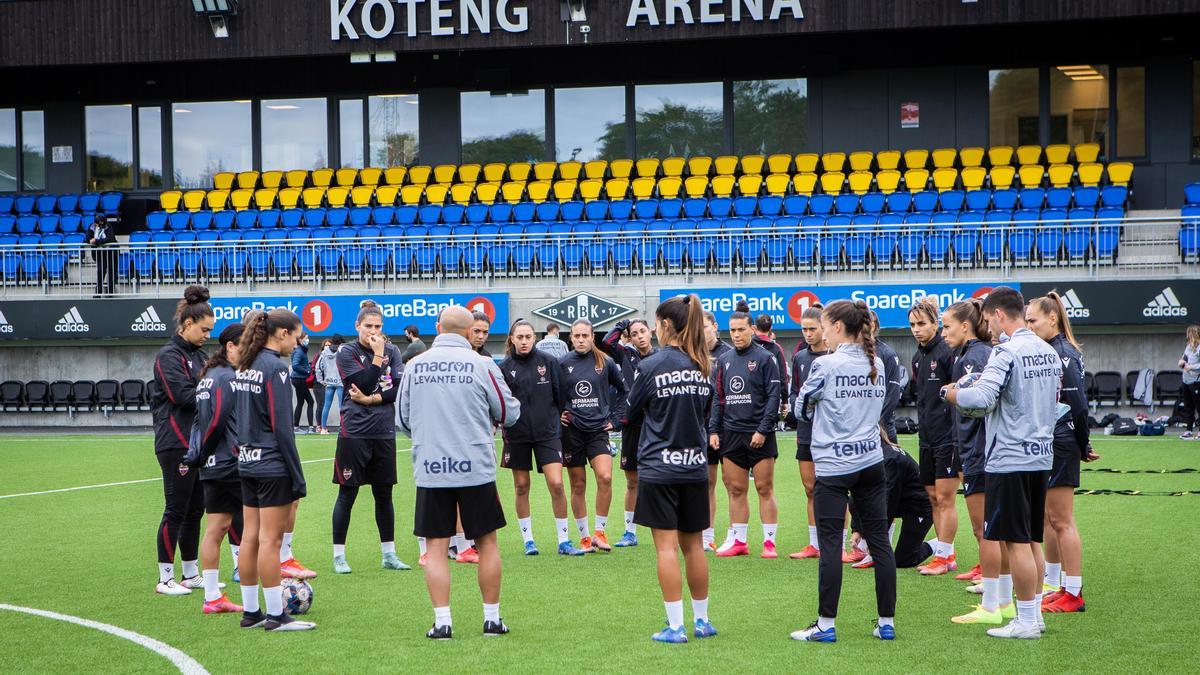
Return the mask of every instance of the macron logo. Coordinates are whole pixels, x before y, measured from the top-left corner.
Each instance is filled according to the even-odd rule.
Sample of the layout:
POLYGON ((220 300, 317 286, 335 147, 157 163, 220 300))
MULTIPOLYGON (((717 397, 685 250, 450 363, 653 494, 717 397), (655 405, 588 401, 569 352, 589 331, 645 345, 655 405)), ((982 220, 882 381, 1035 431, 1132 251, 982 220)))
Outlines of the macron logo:
POLYGON ((90 326, 83 320, 76 306, 72 306, 57 323, 53 331, 60 333, 86 333, 90 331, 90 326))
POLYGON ((1167 287, 1161 292, 1150 302, 1147 305, 1143 311, 1144 317, 1183 317, 1188 315, 1188 311, 1187 307, 1183 306, 1171 288, 1167 287))
POLYGON ((1069 318, 1086 318, 1090 316, 1090 311, 1083 303, 1074 289, 1069 289, 1060 297, 1066 313, 1069 318))
POLYGON ((5 316, 1 310, 0 312, 0 333, 10 333, 14 332, 14 327, 10 324, 5 316))
POLYGON ((161 332, 167 329, 166 324, 162 321, 153 305, 146 308, 141 314, 139 318, 132 323, 130 327, 133 332, 161 332))

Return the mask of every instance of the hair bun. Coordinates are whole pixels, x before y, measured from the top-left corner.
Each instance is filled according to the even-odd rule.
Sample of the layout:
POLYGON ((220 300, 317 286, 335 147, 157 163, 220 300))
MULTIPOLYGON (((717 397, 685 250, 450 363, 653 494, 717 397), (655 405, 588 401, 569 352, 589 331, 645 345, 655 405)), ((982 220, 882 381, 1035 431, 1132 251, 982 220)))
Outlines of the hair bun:
POLYGON ((736 311, 744 313, 750 313, 750 308, 748 304, 745 300, 740 300, 736 306, 736 311))
POLYGON ((207 302, 210 298, 210 292, 206 287, 199 285, 191 285, 184 292, 183 298, 187 304, 198 304, 207 302))
POLYGON ((360 302, 360 308, 375 307, 379 306, 374 300, 370 299, 365 299, 360 302))

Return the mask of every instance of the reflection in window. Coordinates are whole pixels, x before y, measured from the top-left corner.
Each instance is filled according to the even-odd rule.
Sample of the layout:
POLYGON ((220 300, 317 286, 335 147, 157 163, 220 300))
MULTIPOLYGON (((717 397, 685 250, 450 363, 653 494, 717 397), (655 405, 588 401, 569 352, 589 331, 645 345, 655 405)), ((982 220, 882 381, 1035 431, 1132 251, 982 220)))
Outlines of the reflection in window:
POLYGON ((222 102, 198 102, 176 103, 172 105, 172 150, 174 166, 174 185, 179 188, 212 188, 214 175, 221 172, 235 172, 253 169, 251 134, 251 106, 249 101, 226 101, 222 102))
POLYGON ((461 130, 463 163, 473 163, 541 161, 546 155, 545 128, 545 94, 543 89, 515 92, 465 92, 461 94, 461 130))
POLYGON ((733 82, 734 110, 734 152, 739 155, 785 153, 794 154, 807 149, 807 126, 808 114, 807 81, 803 79, 773 80, 733 82))
POLYGON ((22 177, 23 189, 30 190, 44 190, 46 186, 45 177, 45 151, 44 116, 43 111, 28 110, 21 113, 22 138, 22 177))
POLYGON ((705 155, 713 156, 723 154, 724 142, 723 88, 721 83, 693 83, 695 84, 640 85, 635 88, 635 103, 637 114, 635 131, 637 157, 655 157, 705 155))
POLYGON ((363 115, 363 101, 359 99, 347 99, 339 101, 339 146, 341 167, 361 168, 365 166, 363 115))
POLYGON ((139 174, 139 188, 159 188, 163 186, 162 174, 163 170, 162 135, 161 121, 162 117, 161 108, 156 106, 138 108, 139 174))
POLYGON ((1037 68, 989 70, 989 143, 994 146, 1006 145, 1014 146, 1039 144, 1039 97, 1038 90, 1039 76, 1037 68))
POLYGON ((128 105, 102 105, 85 107, 85 136, 87 183, 88 189, 99 191, 117 189, 128 189, 133 187, 133 144, 132 107, 128 105))
POLYGON ((558 89, 554 92, 555 100, 555 125, 556 159, 560 161, 576 160, 584 162, 599 159, 609 160, 626 156, 625 87, 621 86, 558 89))
POLYGON ((373 166, 384 167, 398 166, 412 164, 418 161, 419 154, 418 117, 418 95, 380 95, 369 97, 370 162, 373 166))
POLYGON ((1116 112, 1117 118, 1116 138, 1117 144, 1117 156, 1122 157, 1142 157, 1146 155, 1145 108, 1145 67, 1117 68, 1116 112))
POLYGON ((1050 143, 1099 143, 1101 157, 1108 156, 1107 138, 1109 107, 1108 66, 1076 65, 1072 66, 1060 66, 1050 69, 1050 143))
POLYGON ((15 109, 10 108, 6 109, 0 108, 0 192, 6 192, 17 191, 17 153, 16 114, 15 109))
POLYGON ((326 100, 322 98, 263 100, 260 105, 261 133, 261 161, 263 170, 314 169, 328 167, 328 145, 326 100))

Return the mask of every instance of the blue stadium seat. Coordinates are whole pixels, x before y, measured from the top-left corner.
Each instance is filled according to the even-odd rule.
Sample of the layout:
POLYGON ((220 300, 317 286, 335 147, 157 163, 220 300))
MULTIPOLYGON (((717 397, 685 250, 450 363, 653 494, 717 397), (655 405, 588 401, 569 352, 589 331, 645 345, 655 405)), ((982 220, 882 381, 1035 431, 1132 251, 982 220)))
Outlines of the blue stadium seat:
POLYGON ((825 226, 827 230, 844 234, 850 227, 852 221, 850 216, 842 214, 838 214, 827 217, 825 221, 825 226))
POLYGON ((696 219, 706 217, 708 206, 708 200, 704 198, 689 198, 682 201, 682 216, 686 218, 696 219))
POLYGON ((296 207, 291 209, 287 209, 281 212, 280 225, 286 229, 292 229, 302 226, 304 219, 304 211, 296 207))
POLYGON ((1033 209, 1040 210, 1045 203, 1046 194, 1044 189, 1037 187, 1023 188, 1019 193, 1019 207, 1022 209, 1033 209))
POLYGON ((245 210, 236 212, 236 228, 246 230, 256 227, 258 216, 258 210, 245 210))
POLYGON ((613 200, 609 205, 609 218, 619 221, 628 220, 631 216, 633 209, 633 203, 625 198, 618 200, 613 200))
POLYGON ((547 201, 537 205, 535 210, 537 221, 544 223, 557 222, 560 214, 560 206, 558 202, 547 201))
POLYGON ((1015 190, 1011 188, 1007 189, 994 190, 991 195, 993 208, 1001 210, 1011 211, 1015 209, 1019 198, 1019 193, 1015 190))
POLYGON ((710 262, 712 255, 712 244, 710 240, 706 239, 691 240, 687 244, 687 257, 688 263, 693 270, 703 270, 707 268, 710 262))
POLYGON ((796 237, 792 244, 792 257, 798 267, 806 269, 811 269, 814 264, 814 258, 817 246, 817 236, 802 233, 796 237))
POLYGON ((65 213, 60 220, 60 229, 65 233, 81 232, 83 228, 82 216, 77 213, 65 213))
POLYGON ((1066 209, 1070 207, 1073 194, 1070 188, 1060 187, 1055 187, 1046 191, 1046 207, 1053 209, 1066 209))
POLYGON ((585 206, 583 202, 576 200, 561 202, 560 216, 563 221, 569 223, 579 222, 582 219, 585 206))
POLYGON ((978 211, 965 211, 959 214, 958 221, 960 229, 973 230, 981 229, 986 221, 986 213, 978 211))
POLYGON ((903 215, 898 213, 886 213, 879 216, 878 221, 880 231, 898 232, 904 229, 903 226, 905 219, 903 215))
POLYGON ((667 199, 662 199, 659 204, 659 217, 664 219, 673 220, 680 218, 683 212, 684 206, 683 200, 676 198, 669 198, 667 199))
POLYGON ((807 195, 791 195, 784 198, 783 203, 784 212, 789 215, 798 216, 802 216, 806 214, 808 208, 809 198, 807 195))
POLYGON ((878 216, 871 214, 859 214, 852 217, 851 228, 857 231, 872 231, 878 223, 878 216))
POLYGON ((970 229, 957 232, 952 236, 952 244, 956 263, 960 266, 974 264, 977 252, 979 239, 979 231, 976 229, 970 229))
POLYGON ((1062 246, 1063 230, 1060 226, 1045 227, 1038 231, 1036 237, 1036 246, 1037 254, 1043 264, 1055 264, 1058 260, 1062 246))
POLYGON ((42 234, 54 233, 58 231, 60 218, 56 213, 39 216, 37 224, 37 231, 42 234))
POLYGON ((888 198, 884 194, 876 192, 872 192, 862 195, 860 203, 863 213, 874 214, 878 215, 883 212, 888 198))
POLYGON ((752 269, 759 269, 764 251, 764 238, 756 236, 751 236, 741 240, 738 245, 738 252, 743 268, 752 269))
POLYGON ((809 210, 811 214, 825 216, 829 215, 833 212, 834 200, 832 196, 825 194, 819 194, 811 197, 809 201, 809 210))
POLYGON ((599 229, 599 222, 579 222, 573 224, 571 230, 573 235, 579 239, 589 239, 594 237, 599 229))
POLYGON ((960 190, 947 190, 939 194, 939 203, 940 207, 943 211, 954 212, 962 211, 965 201, 965 194, 960 190))
MULTIPOLYGON (((149 230, 154 231, 162 228, 157 225, 165 220, 165 224, 171 231, 184 231, 189 229, 192 225, 192 214, 186 211, 179 211, 169 214, 161 212, 152 212, 147 215, 147 225, 149 230)), ((204 223, 206 227, 195 229, 208 229, 207 225, 211 225, 212 218, 210 213, 204 223)))
MULTIPOLYGON (((1190 205, 1200 205, 1200 182, 1193 182, 1184 186, 1185 200, 1185 204, 1190 205)), ((2 204, 0 206, 0 213, 4 212, 2 204)))
POLYGON ((822 265, 828 267, 836 267, 840 262, 842 249, 842 245, 845 239, 845 235, 841 234, 822 234, 817 241, 817 246, 819 259, 822 265))
POLYGON ((950 212, 940 212, 932 214, 930 221, 935 230, 940 230, 951 229, 957 225, 958 221, 958 214, 950 212))
POLYGON ((587 245, 586 251, 588 266, 595 272, 607 270, 609 263, 610 245, 604 242, 592 242, 587 245))
POLYGON ((733 261, 736 253, 736 248, 732 240, 722 238, 714 242, 712 247, 715 264, 718 269, 721 270, 731 267, 733 261))
MULTIPOLYGON (((472 224, 461 224, 453 227, 451 233, 454 238, 460 241, 474 238, 477 233, 477 226, 472 224)), ((556 223, 553 227, 562 224, 556 223)), ((359 236, 363 236, 361 232, 359 236)))
POLYGON ((281 218, 281 212, 277 209, 265 209, 259 212, 259 227, 266 229, 273 229, 278 228, 282 225, 281 218))
POLYGON ((923 190, 912 194, 912 210, 920 212, 933 212, 937 208, 939 201, 939 193, 929 190, 923 190))
POLYGON ((852 268, 861 268, 865 266, 867 253, 870 249, 871 237, 863 234, 853 234, 845 238, 844 247, 847 260, 852 268))
POLYGON ((35 202, 35 211, 39 214, 45 214, 54 213, 56 209, 58 200, 57 195, 51 194, 44 194, 36 197, 35 202))
POLYGON ((513 222, 523 224, 531 223, 536 215, 537 205, 531 202, 523 202, 512 205, 512 212, 511 217, 513 222))
POLYGON ((548 239, 549 225, 542 223, 532 223, 525 226, 524 232, 525 240, 535 245, 543 242, 548 239))
POLYGON ((16 196, 10 195, 0 195, 0 215, 6 215, 12 213, 16 196))
POLYGON ((326 209, 322 207, 320 207, 303 210, 303 223, 305 227, 312 228, 316 228, 324 226, 325 222, 326 209))
POLYGON ((393 215, 393 222, 400 225, 412 225, 417 222, 418 212, 418 207, 411 205, 396 206, 393 215))
POLYGON ((445 205, 442 209, 442 222, 450 226, 461 224, 464 220, 466 207, 462 204, 453 203, 445 205))
POLYGON ((871 253, 876 267, 891 267, 895 256, 897 245, 897 235, 889 231, 881 234, 876 234, 871 240, 871 253))
MULTIPOLYGON (((334 247, 326 247, 317 251, 317 261, 319 262, 321 274, 326 277, 336 277, 339 273, 342 261, 342 249, 334 247)), ((430 247, 421 247, 424 248, 432 248, 430 247)))
POLYGON ((467 272, 474 275, 478 275, 484 272, 486 268, 487 258, 487 248, 483 245, 477 243, 473 243, 464 247, 462 257, 462 264, 467 272))
POLYGON ((37 228, 38 218, 37 216, 28 214, 18 215, 16 222, 16 232, 19 234, 30 234, 35 232, 37 228))
POLYGON ((991 208, 992 194, 991 190, 978 189, 968 191, 965 196, 966 209, 976 211, 985 211, 991 208))
POLYGON ((279 248, 271 250, 271 268, 274 274, 285 277, 292 275, 295 255, 293 250, 286 248, 279 248))
MULTIPOLYGON (((708 208, 708 216, 714 218, 725 218, 734 214, 733 206, 734 202, 733 199, 726 197, 716 197, 709 201, 708 208)), ((739 197, 739 199, 756 199, 752 197, 739 197)), ((748 202, 742 202, 744 208, 748 207, 748 202)))
POLYGON ((18 195, 15 199, 14 206, 14 210, 18 215, 29 214, 33 212, 35 206, 36 198, 31 195, 18 195))
MULTIPOLYGON (((756 215, 758 205, 758 201, 757 197, 751 196, 741 196, 734 199, 732 203, 733 210, 733 214, 739 217, 748 218, 756 215)), ((711 214, 715 217, 720 217, 719 213, 715 212, 711 214)), ((723 198, 715 198, 714 200, 719 199, 723 198)))
POLYGON ((994 228, 990 227, 979 235, 979 250, 983 264, 994 265, 1000 264, 1003 260, 1005 247, 1005 231, 1000 228, 994 228))
MULTIPOLYGON (((427 204, 419 208, 418 217, 418 222, 425 225, 432 225, 440 222, 442 214, 442 206, 435 204, 427 204)), ((535 206, 531 202, 528 204, 529 220, 531 220, 535 206)))
POLYGON ((641 220, 647 220, 657 218, 658 214, 658 200, 654 199, 642 199, 635 203, 634 208, 634 217, 641 220))
POLYGON ((81 195, 78 204, 78 210, 85 213, 94 213, 100 210, 101 194, 89 192, 81 195))
POLYGON ((604 200, 596 200, 585 203, 585 214, 588 221, 601 221, 608 218, 609 210, 609 202, 604 200))
POLYGON ((839 214, 853 215, 857 213, 860 203, 860 198, 858 194, 851 193, 837 195, 834 200, 834 210, 839 214))
POLYGON ((531 272, 536 258, 536 251, 533 245, 525 244, 519 244, 513 247, 512 258, 512 264, 518 274, 531 272))
POLYGON ((771 195, 758 198, 758 207, 760 215, 771 217, 778 216, 783 210, 783 198, 779 196, 771 195))
POLYGON ((1069 262, 1080 263, 1084 261, 1090 251, 1092 238, 1091 233, 1088 229, 1080 227, 1071 227, 1065 231, 1064 241, 1067 258, 1069 262))
POLYGON ((1128 196, 1128 187, 1123 185, 1109 185, 1101 189, 1100 200, 1104 206, 1124 207, 1126 201, 1128 196))
POLYGON ((488 205, 480 203, 467 205, 465 212, 465 216, 466 222, 478 225, 486 222, 488 215, 488 205))
POLYGON ((16 222, 16 216, 4 214, 6 215, 0 215, 0 235, 5 235, 10 234, 15 230, 16 222))
POLYGON ((601 238, 610 239, 615 239, 621 231, 623 222, 612 220, 609 220, 600 222, 597 231, 601 238))
POLYGON ((912 208, 913 198, 912 193, 905 191, 898 191, 888 194, 886 197, 887 208, 889 212, 896 213, 906 213, 912 208))
POLYGON ((461 268, 463 255, 463 248, 456 244, 439 246, 438 253, 438 261, 444 273, 445 272, 457 274, 461 268))
POLYGON ((364 206, 361 206, 350 209, 349 214, 349 223, 354 226, 359 227, 365 226, 371 223, 372 215, 372 208, 364 206))
POLYGON ((1097 208, 1100 198, 1100 192, 1099 188, 1092 186, 1077 187, 1073 194, 1074 205, 1079 208, 1097 208))
POLYGON ((585 249, 584 245, 577 243, 563 243, 561 247, 562 264, 565 271, 570 272, 577 272, 581 271, 584 261, 585 249))
POLYGON ((101 194, 99 204, 100 208, 105 214, 113 215, 118 213, 123 196, 121 192, 112 191, 101 194))
POLYGON ((58 212, 63 214, 76 212, 78 210, 79 198, 77 194, 66 193, 58 196, 57 207, 58 212))
POLYGON ((689 239, 694 236, 697 226, 697 222, 689 219, 683 219, 672 222, 671 226, 671 232, 684 239, 689 239))
POLYGON ((936 266, 945 266, 951 243, 951 235, 941 232, 935 232, 928 235, 925 242, 925 248, 930 264, 936 266))

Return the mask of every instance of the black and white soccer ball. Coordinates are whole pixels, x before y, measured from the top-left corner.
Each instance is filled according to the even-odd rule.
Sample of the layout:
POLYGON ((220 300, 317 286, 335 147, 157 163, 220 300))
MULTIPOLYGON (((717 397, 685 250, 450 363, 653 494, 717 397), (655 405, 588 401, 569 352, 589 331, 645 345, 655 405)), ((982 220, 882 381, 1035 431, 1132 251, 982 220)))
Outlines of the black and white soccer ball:
POLYGON ((305 580, 290 578, 286 578, 281 581, 285 611, 291 615, 298 615, 307 613, 310 609, 313 601, 314 592, 310 584, 305 580))

